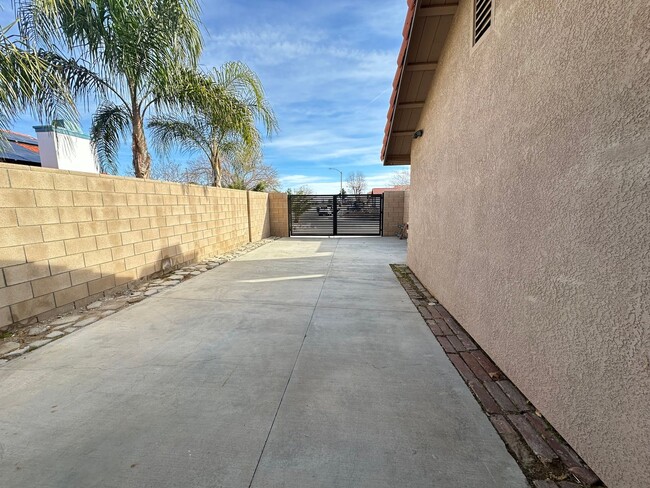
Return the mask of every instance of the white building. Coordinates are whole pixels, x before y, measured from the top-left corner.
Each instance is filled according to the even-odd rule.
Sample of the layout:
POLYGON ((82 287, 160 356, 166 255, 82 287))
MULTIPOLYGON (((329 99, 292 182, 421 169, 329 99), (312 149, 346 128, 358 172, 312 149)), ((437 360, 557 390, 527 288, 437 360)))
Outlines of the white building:
POLYGON ((64 120, 54 120, 51 125, 35 126, 34 128, 37 134, 41 166, 43 167, 94 173, 100 173, 99 165, 89 137, 64 120))

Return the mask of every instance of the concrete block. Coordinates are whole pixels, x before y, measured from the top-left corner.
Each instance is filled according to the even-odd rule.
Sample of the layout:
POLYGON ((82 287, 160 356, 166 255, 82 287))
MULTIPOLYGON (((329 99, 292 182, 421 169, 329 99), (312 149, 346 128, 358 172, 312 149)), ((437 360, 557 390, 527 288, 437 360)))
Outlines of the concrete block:
POLYGON ((130 206, 146 206, 147 204, 147 197, 143 194, 131 193, 126 195, 127 200, 127 204, 130 206))
POLYGON ((108 233, 112 233, 125 232, 130 230, 130 221, 126 220, 108 220, 107 225, 108 233))
POLYGON ((54 189, 52 175, 44 172, 35 172, 28 170, 12 170, 8 172, 11 186, 13 188, 30 189, 54 189))
POLYGON ((74 192, 73 197, 74 205, 84 207, 101 206, 103 205, 102 194, 97 192, 83 192, 74 192))
POLYGON ((75 223, 67 223, 61 224, 44 225, 41 227, 42 231, 43 241, 47 242, 61 240, 70 239, 79 237, 78 225, 75 223))
POLYGON ((84 258, 86 266, 92 266, 108 262, 112 260, 112 254, 110 249, 103 249, 84 253, 84 258))
POLYGON ((83 191, 87 190, 87 177, 85 176, 61 173, 57 173, 52 175, 54 183, 54 188, 58 190, 72 190, 83 191))
POLYGON ((158 210, 162 207, 137 206, 140 217, 154 217, 158 214, 158 210))
POLYGON ((42 313, 55 308, 56 306, 53 293, 11 305, 11 311, 15 321, 19 321, 42 313))
POLYGON ((24 189, 0 188, 0 207, 8 208, 29 207, 35 207, 35 202, 34 193, 32 190, 24 189))
POLYGON ((131 219, 131 229, 134 230, 148 229, 150 226, 149 217, 144 217, 146 218, 137 218, 131 219))
POLYGON ((91 295, 99 293, 109 289, 115 287, 115 277, 112 275, 88 282, 88 290, 91 295))
POLYGON ((103 202, 104 206, 123 206, 127 205, 126 195, 121 193, 105 193, 101 196, 103 197, 103 202))
POLYGON ((32 281, 32 288, 34 297, 38 297, 50 293, 67 288, 71 286, 70 273, 63 273, 57 275, 39 279, 32 281))
POLYGON ((91 210, 92 219, 95 221, 116 220, 118 219, 118 207, 92 207, 91 210))
POLYGON ((165 237, 160 239, 154 239, 152 242, 152 246, 153 250, 160 250, 166 248, 168 245, 168 241, 165 237))
POLYGON ((66 255, 65 247, 63 241, 54 241, 42 243, 32 244, 24 246, 25 256, 28 261, 33 262, 47 260, 66 255))
POLYGON ((37 207, 50 207, 73 206, 73 199, 71 191, 51 190, 35 190, 34 194, 37 207))
POLYGON ((126 258, 125 261, 126 269, 129 269, 138 268, 138 267, 146 264, 145 256, 141 254, 137 255, 126 258))
POLYGON ((52 207, 48 207, 44 208, 20 208, 16 209, 17 218, 20 226, 24 226, 48 224, 52 224, 59 223, 59 213, 58 208, 52 207))
POLYGON ((75 270, 70 273, 71 277, 71 281, 72 285, 76 285, 88 282, 97 279, 101 277, 101 270, 100 265, 94 265, 96 266, 85 267, 75 270))
POLYGON ((153 274, 161 269, 160 263, 149 263, 151 264, 146 264, 137 268, 136 269, 139 279, 145 278, 153 274))
POLYGON ((153 181, 150 181, 141 180, 137 182, 138 184, 136 188, 138 194, 139 193, 143 193, 145 194, 156 193, 155 184, 153 181))
POLYGON ((95 221, 91 222, 84 222, 78 224, 79 232, 80 237, 95 236, 100 235, 107 234, 107 225, 105 221, 95 221))
POLYGON ((60 219, 61 223, 76 222, 80 222, 91 221, 92 219, 91 209, 88 207, 63 207, 59 209, 60 219))
POLYGON ((116 260, 129 257, 135 255, 134 248, 134 244, 125 245, 115 248, 111 249, 112 253, 113 260, 116 260))
POLYGON ((11 314, 10 307, 6 307, 0 308, 0 329, 7 326, 12 324, 13 323, 13 319, 11 314))
POLYGON ((30 226, 28 227, 14 227, 2 230, 4 231, 0 233, 0 247, 10 247, 20 245, 35 243, 44 241, 40 226, 30 226))
POLYGON ((158 205, 163 205, 164 203, 162 195, 151 194, 147 194, 147 205, 153 206, 158 205))
POLYGON ((65 240, 66 253, 70 255, 73 254, 83 253, 96 250, 97 249, 95 237, 87 237, 65 240))
POLYGON ((17 285, 0 288, 0 307, 4 307, 23 301, 27 300, 33 297, 31 286, 29 283, 23 283, 17 285))
POLYGON ((94 176, 92 177, 88 177, 87 183, 89 191, 94 191, 106 193, 110 193, 114 192, 114 181, 110 178, 99 176, 94 176))
POLYGON ((122 245, 121 236, 118 232, 114 234, 100 235, 96 236, 96 240, 98 249, 111 248, 118 247, 122 245))
POLYGON ((114 191, 117 193, 137 193, 137 185, 138 181, 134 181, 133 179, 120 178, 120 179, 113 179, 114 191))
POLYGON ((76 270, 85 267, 85 263, 84 261, 83 254, 79 253, 80 254, 69 255, 56 258, 49 260, 50 271, 54 275, 68 271, 76 270))
POLYGON ((88 296, 88 288, 86 282, 54 293, 56 305, 60 307, 67 304, 75 302, 84 298, 88 296))
POLYGON ((9 286, 30 281, 50 275, 50 271, 48 261, 41 261, 37 262, 32 262, 4 268, 3 270, 6 283, 9 286))
POLYGON ((133 219, 139 217, 139 212, 137 206, 123 206, 118 208, 118 215, 119 219, 133 219))
POLYGON ((101 272, 101 276, 104 277, 110 275, 115 275, 126 270, 125 260, 121 260, 113 261, 105 263, 100 266, 101 272))
POLYGON ((142 234, 143 236, 143 240, 149 240, 158 239, 160 236, 160 230, 157 228, 150 228, 152 229, 147 229, 143 230, 142 234))
POLYGON ((17 215, 16 213, 16 209, 12 208, 0 208, 0 228, 10 227, 14 227, 18 225, 17 215))
POLYGON ((153 246, 151 241, 145 241, 147 242, 142 242, 134 244, 134 248, 135 254, 142 254, 153 250, 153 246))
POLYGON ((119 286, 128 283, 137 279, 137 273, 136 269, 130 269, 123 271, 116 274, 115 277, 116 286, 119 286))
POLYGON ((136 231, 123 232, 121 235, 123 244, 129 244, 142 241, 142 231, 138 230, 136 231))
POLYGON ((145 253, 145 260, 147 264, 152 263, 159 261, 161 261, 162 257, 161 252, 157 250, 145 253))

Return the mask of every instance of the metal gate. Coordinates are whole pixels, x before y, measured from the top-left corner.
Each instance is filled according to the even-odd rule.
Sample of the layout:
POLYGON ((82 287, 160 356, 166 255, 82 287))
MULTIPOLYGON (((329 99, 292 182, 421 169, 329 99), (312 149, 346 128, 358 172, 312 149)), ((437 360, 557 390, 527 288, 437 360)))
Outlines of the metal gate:
POLYGON ((294 236, 378 235, 382 235, 383 207, 383 195, 289 195, 289 216, 290 234, 294 236))

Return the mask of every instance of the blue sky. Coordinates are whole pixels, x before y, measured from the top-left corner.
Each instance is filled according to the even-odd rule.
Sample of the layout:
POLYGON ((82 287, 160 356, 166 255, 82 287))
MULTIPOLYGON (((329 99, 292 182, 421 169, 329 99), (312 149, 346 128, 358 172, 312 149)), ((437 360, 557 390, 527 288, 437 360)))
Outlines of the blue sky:
MULTIPOLYGON (((391 174, 406 167, 383 167, 379 159, 384 127, 406 8, 405 0, 375 0, 368 2, 345 0, 264 0, 252 1, 230 0, 204 1, 202 19, 204 26, 204 51, 200 63, 206 67, 219 66, 229 60, 239 60, 248 64, 261 78, 280 125, 280 132, 264 144, 264 161, 277 168, 284 188, 306 184, 319 193, 333 193, 339 190, 339 173, 328 169, 334 166, 345 173, 360 171, 364 173, 370 187, 389 186, 391 174)), ((0 25, 7 25, 13 17, 10 0, 0 0, 0 25)), ((25 115, 13 124, 17 131, 31 133, 36 121, 25 115)), ((125 143, 120 153, 120 172, 125 173, 130 165, 130 147, 125 143)), ((82 118, 83 129, 88 132, 90 120, 89 113, 82 118)), ((190 155, 177 155, 176 159, 183 162, 194 158, 190 155)), ((159 157, 153 152, 154 164, 159 157)))

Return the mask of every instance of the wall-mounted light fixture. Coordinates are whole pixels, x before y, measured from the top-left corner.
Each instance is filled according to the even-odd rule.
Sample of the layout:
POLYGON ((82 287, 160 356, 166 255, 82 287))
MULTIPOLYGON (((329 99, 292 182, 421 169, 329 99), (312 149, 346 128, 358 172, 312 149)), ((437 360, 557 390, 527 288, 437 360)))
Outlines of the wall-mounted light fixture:
POLYGON ((423 130, 421 129, 414 132, 413 137, 413 139, 417 139, 423 136, 423 130))

